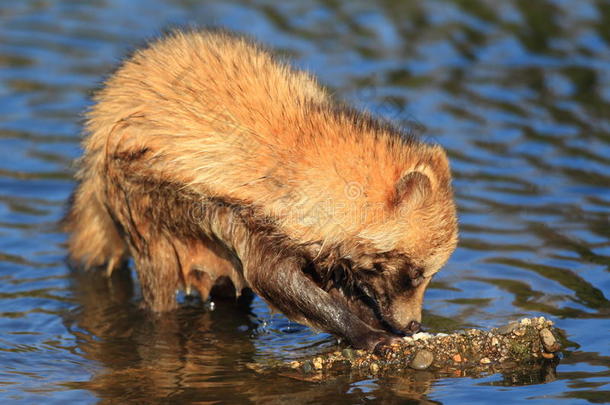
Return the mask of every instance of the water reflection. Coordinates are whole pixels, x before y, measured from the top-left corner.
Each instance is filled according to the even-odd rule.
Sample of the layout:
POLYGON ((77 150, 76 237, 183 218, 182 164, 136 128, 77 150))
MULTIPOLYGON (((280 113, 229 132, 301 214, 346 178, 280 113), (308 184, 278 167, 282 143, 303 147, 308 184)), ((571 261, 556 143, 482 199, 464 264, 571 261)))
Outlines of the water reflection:
POLYGON ((129 269, 123 268, 109 280, 97 273, 74 274, 74 295, 80 305, 64 317, 65 324, 68 331, 74 335, 79 355, 102 366, 89 381, 75 385, 92 390, 102 399, 122 398, 122 401, 148 402, 155 399, 189 396, 188 391, 201 390, 212 399, 221 397, 220 389, 234 388, 235 381, 227 376, 244 370, 244 359, 251 357, 254 347, 248 333, 236 333, 236 330, 248 331, 256 326, 247 310, 247 303, 223 302, 216 311, 205 310, 201 305, 186 306, 177 312, 155 316, 139 308, 133 301, 133 285, 129 269))
MULTIPOLYGON (((173 402, 221 401, 233 403, 241 401, 277 401, 284 397, 292 403, 324 402, 340 393, 342 398, 334 400, 338 403, 352 403, 363 396, 382 401, 399 398, 429 402, 426 397, 432 390, 435 382, 444 377, 481 377, 468 370, 458 371, 450 375, 427 372, 414 373, 406 370, 398 375, 369 380, 367 374, 354 371, 348 374, 339 372, 328 375, 304 375, 299 372, 275 372, 268 356, 262 357, 256 341, 256 331, 259 327, 255 314, 251 312, 251 298, 237 302, 229 300, 219 301, 213 311, 196 301, 184 305, 179 311, 156 317, 138 307, 133 301, 134 287, 129 268, 124 268, 115 272, 110 280, 96 273, 73 273, 71 289, 78 306, 63 315, 65 328, 74 336, 75 345, 71 350, 97 366, 91 378, 83 382, 66 382, 65 387, 90 390, 104 402, 114 403, 118 397, 122 403, 149 403, 161 400, 173 402), (236 381, 234 373, 241 373, 242 379, 236 381), (263 364, 263 369, 251 364, 263 364)), ((511 386, 543 383, 555 381, 555 362, 543 362, 524 369, 509 368, 501 372, 501 379, 488 383, 493 386, 511 386)))

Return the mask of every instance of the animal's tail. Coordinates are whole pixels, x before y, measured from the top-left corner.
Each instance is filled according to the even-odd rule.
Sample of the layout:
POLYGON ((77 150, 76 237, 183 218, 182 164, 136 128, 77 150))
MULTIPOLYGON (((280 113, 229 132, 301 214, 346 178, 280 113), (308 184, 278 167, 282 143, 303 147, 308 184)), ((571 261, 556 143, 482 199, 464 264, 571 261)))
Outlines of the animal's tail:
POLYGON ((95 176, 85 176, 81 174, 81 180, 70 198, 68 211, 63 220, 63 229, 71 234, 68 242, 70 260, 75 264, 87 268, 105 266, 108 274, 127 257, 127 247, 108 211, 104 205, 100 194, 103 186, 102 182, 95 176))

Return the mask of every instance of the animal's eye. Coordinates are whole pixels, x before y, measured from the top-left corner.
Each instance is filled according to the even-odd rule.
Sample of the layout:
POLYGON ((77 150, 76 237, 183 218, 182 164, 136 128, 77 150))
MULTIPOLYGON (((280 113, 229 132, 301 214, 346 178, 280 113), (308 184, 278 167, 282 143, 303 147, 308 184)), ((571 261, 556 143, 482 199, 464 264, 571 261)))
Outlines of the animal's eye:
POLYGON ((423 276, 419 276, 411 280, 411 285, 412 287, 416 287, 420 285, 424 281, 424 277, 423 276))
POLYGON ((373 267, 375 271, 376 272, 380 274, 384 272, 384 268, 382 264, 380 263, 375 263, 374 262, 373 267))
POLYGON ((415 267, 407 267, 405 271, 402 272, 403 276, 403 284, 405 287, 410 289, 415 288, 422 284, 425 281, 425 277, 423 276, 424 272, 422 269, 415 267))

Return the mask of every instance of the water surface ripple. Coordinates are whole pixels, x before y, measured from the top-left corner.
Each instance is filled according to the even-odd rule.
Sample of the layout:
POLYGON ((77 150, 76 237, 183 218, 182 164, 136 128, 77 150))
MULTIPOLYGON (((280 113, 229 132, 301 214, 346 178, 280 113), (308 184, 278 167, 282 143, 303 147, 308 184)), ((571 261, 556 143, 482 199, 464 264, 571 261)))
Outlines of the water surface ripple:
POLYGON ((190 402, 409 403, 600 403, 610 399, 610 5, 606 0, 518 0, 348 1, 275 2, 271 1, 109 0, 26 0, 0 3, 0 398, 17 403, 83 402, 122 403, 190 402), (363 380, 347 375, 316 383, 271 374, 257 375, 246 366, 263 358, 290 358, 332 347, 334 340, 272 314, 259 298, 247 309, 232 303, 218 303, 214 312, 188 307, 155 321, 137 308, 137 290, 127 269, 110 279, 71 271, 65 263, 65 236, 55 228, 73 184, 71 161, 78 156, 82 111, 89 105, 91 93, 127 52, 171 25, 221 25, 253 35, 317 75, 341 98, 393 120, 447 149, 452 160, 460 217, 461 241, 458 250, 428 291, 424 323, 434 330, 453 330, 466 326, 493 327, 522 316, 549 316, 567 333, 568 349, 554 374, 540 375, 533 371, 476 378, 449 378, 419 373, 363 380))

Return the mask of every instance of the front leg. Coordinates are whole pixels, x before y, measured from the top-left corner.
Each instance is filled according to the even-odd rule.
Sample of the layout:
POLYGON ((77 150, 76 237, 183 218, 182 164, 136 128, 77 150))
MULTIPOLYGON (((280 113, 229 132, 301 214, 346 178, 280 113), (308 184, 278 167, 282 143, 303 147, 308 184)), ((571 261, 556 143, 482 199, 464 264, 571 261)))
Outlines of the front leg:
POLYGON ((278 231, 263 221, 259 222, 257 216, 251 212, 228 204, 215 204, 207 210, 204 224, 213 237, 222 242, 239 260, 244 277, 251 288, 270 305, 280 311, 293 320, 347 339, 353 346, 373 351, 396 342, 400 338, 385 331, 375 329, 365 323, 342 302, 334 299, 305 274, 303 270, 307 263, 306 259, 300 256, 290 242, 278 236, 278 231))
POLYGON ((255 249, 255 252, 264 253, 255 258, 249 257, 248 266, 244 269, 252 289, 269 304, 279 310, 292 320, 333 334, 347 339, 354 347, 374 351, 378 350, 397 341, 399 337, 377 329, 373 329, 354 314, 340 301, 334 299, 303 273, 303 260, 293 257, 279 257, 269 260, 268 251, 255 249))

